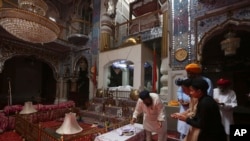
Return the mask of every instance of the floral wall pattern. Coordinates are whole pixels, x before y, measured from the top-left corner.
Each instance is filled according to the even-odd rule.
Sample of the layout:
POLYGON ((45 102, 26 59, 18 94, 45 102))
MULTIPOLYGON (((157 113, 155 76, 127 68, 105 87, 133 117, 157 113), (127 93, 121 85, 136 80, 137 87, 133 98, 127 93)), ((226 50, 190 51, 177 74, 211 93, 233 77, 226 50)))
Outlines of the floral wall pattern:
POLYGON ((197 61, 197 57, 198 45, 206 34, 217 26, 228 20, 232 19, 237 21, 248 20, 250 19, 250 3, 246 0, 217 0, 202 2, 198 0, 170 0, 171 18, 171 29, 172 35, 170 39, 171 40, 170 47, 170 56, 171 54, 170 64, 174 70, 183 69, 184 66, 190 62, 197 61), (188 53, 188 57, 183 61, 177 61, 174 56, 177 49, 184 48, 188 53))

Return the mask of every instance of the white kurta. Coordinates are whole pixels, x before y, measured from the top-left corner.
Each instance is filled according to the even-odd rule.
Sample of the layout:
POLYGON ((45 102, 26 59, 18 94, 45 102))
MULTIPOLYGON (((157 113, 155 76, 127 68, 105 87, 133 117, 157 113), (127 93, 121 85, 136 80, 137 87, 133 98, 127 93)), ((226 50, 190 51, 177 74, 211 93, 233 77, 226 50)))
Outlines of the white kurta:
POLYGON ((227 92, 222 94, 219 88, 215 88, 214 91, 214 96, 213 96, 216 101, 217 99, 219 103, 223 103, 226 105, 220 105, 220 110, 222 121, 223 126, 224 124, 225 130, 227 135, 229 135, 230 131, 230 124, 233 124, 233 108, 237 106, 237 101, 235 92, 232 90, 227 90, 227 92))
POLYGON ((138 115, 142 113, 144 114, 143 117, 143 125, 144 129, 145 129, 152 132, 162 133, 167 131, 166 116, 165 111, 165 107, 162 103, 160 99, 158 94, 152 93, 150 93, 150 95, 152 98, 153 102, 152 106, 148 107, 145 105, 141 99, 138 99, 135 110, 133 114, 133 118, 137 118, 138 115), (159 128, 158 123, 158 121, 163 121, 162 126, 162 128, 159 128))
MULTIPOLYGON (((187 135, 188 131, 190 127, 190 125, 183 121, 179 120, 177 122, 177 130, 180 134, 187 135)), ((178 100, 182 100, 184 102, 190 103, 190 98, 187 94, 186 95, 183 91, 181 87, 179 87, 177 91, 177 96, 178 100)), ((186 111, 189 107, 190 106, 184 106, 180 104, 180 108, 179 113, 182 113, 186 111)))

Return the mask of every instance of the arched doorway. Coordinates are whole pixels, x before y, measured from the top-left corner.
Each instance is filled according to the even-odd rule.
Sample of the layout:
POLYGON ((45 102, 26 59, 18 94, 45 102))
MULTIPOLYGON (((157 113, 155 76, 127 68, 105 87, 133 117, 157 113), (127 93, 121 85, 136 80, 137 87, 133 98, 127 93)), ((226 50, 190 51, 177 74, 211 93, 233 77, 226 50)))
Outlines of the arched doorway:
POLYGON ((109 81, 107 81, 107 86, 110 87, 127 86, 133 86, 134 70, 134 63, 132 61, 121 59, 122 60, 118 60, 111 62, 108 64, 106 66, 109 71, 108 73, 108 77, 109 81))
POLYGON ((38 59, 34 56, 17 56, 5 61, 4 68, 0 76, 0 90, 1 104, 1 108, 8 103, 9 92, 11 89, 12 99, 12 104, 19 104, 23 105, 23 103, 27 101, 31 101, 34 103, 50 104, 54 103, 56 92, 56 81, 53 74, 53 71, 50 66, 46 63, 38 59))
POLYGON ((203 67, 203 71, 206 76, 210 77, 213 83, 216 88, 216 81, 221 77, 225 77, 230 79, 233 83, 232 87, 234 91, 235 91, 237 95, 238 105, 250 107, 250 101, 246 95, 250 93, 250 56, 249 54, 250 50, 249 43, 250 35, 249 26, 245 25, 236 26, 236 25, 229 24, 222 29, 216 31, 209 37, 207 37, 207 41, 204 44, 202 50, 202 58, 201 63, 203 67), (221 48, 220 42, 225 39, 224 35, 230 31, 228 30, 232 30, 236 35, 236 36, 240 38, 240 46, 237 50, 235 55, 226 56, 221 48))

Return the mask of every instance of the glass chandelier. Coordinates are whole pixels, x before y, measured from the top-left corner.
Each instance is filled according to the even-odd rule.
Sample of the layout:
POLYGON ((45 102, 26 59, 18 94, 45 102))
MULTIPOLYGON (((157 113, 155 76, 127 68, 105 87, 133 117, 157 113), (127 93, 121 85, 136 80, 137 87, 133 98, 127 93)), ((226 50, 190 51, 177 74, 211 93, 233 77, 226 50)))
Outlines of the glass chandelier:
POLYGON ((45 17, 44 17, 48 8, 47 4, 42 0, 18 0, 18 7, 20 8, 1 8, 0 11, 0 24, 3 28, 14 36, 25 41, 27 41, 33 43, 47 43, 56 40, 60 32, 60 29, 55 22, 52 21, 45 17))
POLYGON ((235 37, 235 33, 231 32, 230 32, 226 34, 225 37, 226 39, 222 41, 221 41, 220 45, 221 43, 221 49, 225 51, 224 52, 225 56, 235 55, 236 53, 237 48, 241 47, 240 46, 240 38, 235 37))

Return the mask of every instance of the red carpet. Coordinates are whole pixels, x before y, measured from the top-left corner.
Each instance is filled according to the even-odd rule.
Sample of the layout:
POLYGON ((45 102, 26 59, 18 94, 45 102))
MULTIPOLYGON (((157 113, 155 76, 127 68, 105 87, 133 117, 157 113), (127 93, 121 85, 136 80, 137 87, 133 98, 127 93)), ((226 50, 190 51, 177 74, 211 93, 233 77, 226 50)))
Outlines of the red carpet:
MULTIPOLYGON (((2 132, 4 133, 0 134, 0 141, 22 141, 22 137, 20 135, 13 131, 8 131, 6 132, 2 132)), ((58 127, 59 128, 62 123, 61 121, 50 121, 46 122, 42 122, 41 125, 42 128, 48 128, 55 131, 58 127)), ((90 124, 88 124, 80 122, 79 124, 83 129, 82 133, 83 132, 87 132, 86 131, 92 128, 90 124)), ((66 140, 70 138, 70 135, 64 135, 64 139, 66 140)), ((91 137, 92 136, 88 137, 91 138, 91 137)), ((96 128, 98 127, 93 127, 96 128)))
POLYGON ((5 132, 1 134, 0 135, 0 141, 22 141, 22 137, 13 131, 7 131, 9 132, 5 132))
MULTIPOLYGON (((62 124, 64 122, 60 121, 50 121, 46 122, 42 122, 41 125, 42 128, 50 128, 55 130, 59 128, 62 124)), ((84 123, 82 122, 77 123, 83 128, 83 131, 89 130, 90 129, 94 127, 91 127, 91 124, 84 123)))
MULTIPOLYGON (((50 133, 55 133, 56 130, 61 126, 63 122, 61 121, 47 121, 49 122, 45 122, 41 123, 41 128, 42 126, 45 130, 50 131, 52 132, 50 133)), ((77 138, 76 140, 75 136, 76 138, 76 134, 72 135, 64 135, 64 140, 72 140, 74 138, 75 138, 74 140, 81 141, 81 140, 85 141, 92 140, 92 136, 91 134, 84 137, 84 140, 80 138, 77 138)), ((83 130, 79 133, 77 133, 77 136, 81 136, 83 134, 87 131, 94 128, 99 128, 97 127, 90 127, 93 125, 81 122, 79 122, 80 127, 81 126, 83 130)))

